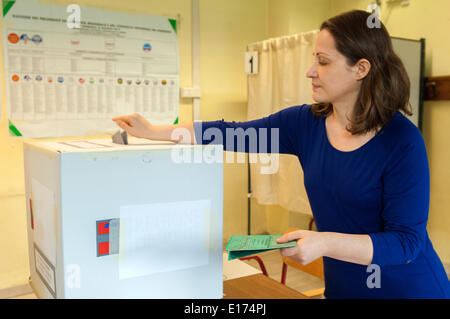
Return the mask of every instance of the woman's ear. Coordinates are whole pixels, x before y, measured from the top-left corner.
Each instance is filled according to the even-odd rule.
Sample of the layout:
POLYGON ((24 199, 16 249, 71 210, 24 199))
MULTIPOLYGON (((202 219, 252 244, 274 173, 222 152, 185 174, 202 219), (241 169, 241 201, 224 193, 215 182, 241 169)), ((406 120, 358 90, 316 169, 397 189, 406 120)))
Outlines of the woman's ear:
POLYGON ((367 75, 369 72, 371 68, 371 66, 370 62, 366 59, 361 59, 355 64, 354 68, 355 72, 355 79, 359 81, 359 80, 363 80, 367 75))

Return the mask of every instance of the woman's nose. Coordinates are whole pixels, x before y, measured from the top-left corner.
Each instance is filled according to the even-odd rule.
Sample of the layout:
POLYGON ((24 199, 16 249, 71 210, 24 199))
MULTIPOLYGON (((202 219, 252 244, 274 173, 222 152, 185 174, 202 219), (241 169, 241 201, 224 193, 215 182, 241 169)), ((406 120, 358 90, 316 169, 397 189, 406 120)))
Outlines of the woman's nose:
POLYGON ((316 63, 314 62, 307 72, 306 75, 308 78, 312 78, 317 77, 316 63))

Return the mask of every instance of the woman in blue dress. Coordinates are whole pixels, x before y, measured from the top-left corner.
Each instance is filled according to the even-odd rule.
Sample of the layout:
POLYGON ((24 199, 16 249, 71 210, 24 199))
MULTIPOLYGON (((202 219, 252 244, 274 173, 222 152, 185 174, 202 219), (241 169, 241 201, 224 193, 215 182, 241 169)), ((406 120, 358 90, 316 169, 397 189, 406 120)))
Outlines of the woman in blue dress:
POLYGON ((305 186, 318 231, 299 230, 285 235, 278 242, 297 240, 298 246, 281 250, 282 255, 287 256, 305 265, 323 256, 326 298, 450 298, 450 285, 442 263, 434 250, 426 229, 428 217, 430 190, 428 161, 424 140, 419 130, 400 111, 410 116, 410 82, 402 62, 393 50, 390 36, 381 21, 376 21, 365 11, 353 10, 334 17, 323 23, 315 45, 314 62, 306 75, 312 82, 314 104, 289 107, 264 118, 245 122, 212 121, 162 126, 153 126, 139 114, 119 116, 113 119, 117 125, 132 135, 155 140, 181 141, 180 130, 185 130, 184 142, 202 144, 223 144, 227 151, 259 152, 261 129, 269 129, 267 137, 271 141, 273 129, 277 130, 277 147, 273 151, 271 142, 260 152, 292 154, 297 156, 303 168, 305 186), (250 129, 258 132, 254 147, 227 142, 230 137, 229 132, 244 132, 250 129))

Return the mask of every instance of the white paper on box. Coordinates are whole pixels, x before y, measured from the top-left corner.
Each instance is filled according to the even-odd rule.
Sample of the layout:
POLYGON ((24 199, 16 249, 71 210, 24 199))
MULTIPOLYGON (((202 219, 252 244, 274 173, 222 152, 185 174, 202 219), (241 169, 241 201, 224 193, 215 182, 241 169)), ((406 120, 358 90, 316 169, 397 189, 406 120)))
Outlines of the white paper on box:
POLYGON ((205 237, 206 224, 205 220, 211 207, 211 200, 201 200, 199 201, 188 201, 168 203, 159 203, 142 205, 124 206, 120 208, 120 264, 119 276, 121 280, 136 277, 203 266, 209 263, 207 244, 209 239, 205 237))
POLYGON ((31 185, 33 197, 32 199, 34 228, 33 237, 34 241, 39 248, 48 260, 54 265, 56 264, 56 246, 55 223, 55 205, 54 192, 33 178, 31 178, 31 185))
POLYGON ((55 266, 50 263, 41 252, 35 245, 34 248, 35 262, 36 270, 39 276, 51 294, 56 298, 56 289, 55 266))

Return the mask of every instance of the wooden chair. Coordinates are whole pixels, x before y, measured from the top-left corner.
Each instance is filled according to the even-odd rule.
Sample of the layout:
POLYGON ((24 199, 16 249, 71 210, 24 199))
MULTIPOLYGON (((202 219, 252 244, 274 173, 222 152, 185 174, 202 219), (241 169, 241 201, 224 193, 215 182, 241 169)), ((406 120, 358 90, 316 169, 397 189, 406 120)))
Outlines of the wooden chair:
MULTIPOLYGON (((310 274, 324 280, 323 267, 323 259, 322 257, 314 261, 309 264, 304 266, 298 263, 287 257, 282 256, 283 265, 282 266, 282 270, 281 283, 284 284, 286 283, 287 267, 290 266, 302 271, 310 274)), ((303 292, 301 292, 309 297, 313 297, 316 296, 323 295, 324 288, 303 292)), ((291 228, 286 231, 286 233, 298 230, 297 228, 291 228)), ((309 226, 310 230, 312 229, 312 226, 313 218, 309 226)))

